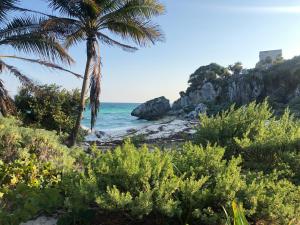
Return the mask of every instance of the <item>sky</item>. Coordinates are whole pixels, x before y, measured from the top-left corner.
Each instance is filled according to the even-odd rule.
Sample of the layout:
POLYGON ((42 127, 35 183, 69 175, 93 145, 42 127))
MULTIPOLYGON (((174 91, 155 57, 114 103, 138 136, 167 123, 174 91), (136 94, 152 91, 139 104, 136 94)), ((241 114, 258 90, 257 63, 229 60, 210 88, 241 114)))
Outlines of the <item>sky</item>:
MULTIPOLYGON (((179 92, 186 89, 189 76, 199 67, 213 62, 226 66, 240 60, 246 68, 254 67, 258 60, 259 51, 277 49, 282 49, 284 58, 290 58, 300 54, 300 4, 299 0, 200 0, 160 0, 166 7, 166 14, 153 20, 160 25, 165 35, 165 41, 149 47, 141 48, 136 52, 132 53, 125 52, 118 48, 100 45, 102 56, 102 87, 101 102, 135 102, 139 103, 160 96, 166 96, 171 102, 179 98, 179 92)), ((81 81, 71 75, 14 60, 8 60, 8 62, 16 66, 24 73, 41 84, 50 83, 55 83, 67 89, 81 88, 81 81)), ((83 73, 85 64, 85 45, 82 43, 70 49, 70 53, 76 62, 70 69, 78 73, 83 73)), ((50 12, 44 0, 23 0, 21 6, 49 13, 50 12)), ((4 80, 11 95, 15 94, 19 85, 16 79, 8 74, 0 74, 0 79, 4 80)), ((1 52, 8 54, 20 54, 9 49, 1 47, 1 52)))

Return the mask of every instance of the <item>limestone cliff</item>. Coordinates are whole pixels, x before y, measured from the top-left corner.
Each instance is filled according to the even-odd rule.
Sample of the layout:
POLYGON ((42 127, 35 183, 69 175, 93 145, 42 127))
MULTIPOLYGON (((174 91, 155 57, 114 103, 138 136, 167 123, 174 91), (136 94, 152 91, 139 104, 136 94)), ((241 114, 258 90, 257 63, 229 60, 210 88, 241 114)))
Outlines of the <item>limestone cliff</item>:
POLYGON ((192 117, 198 113, 197 110, 200 104, 202 109, 204 104, 208 113, 213 114, 234 104, 240 106, 248 103, 252 101, 261 101, 268 97, 271 104, 279 114, 285 107, 289 106, 296 115, 300 114, 298 110, 300 103, 300 57, 296 57, 292 59, 284 61, 268 67, 245 70, 240 70, 237 74, 227 68, 215 64, 211 64, 207 66, 202 66, 190 76, 189 84, 191 84, 186 91, 180 93, 180 98, 175 101, 169 114, 188 117, 192 117))
MULTIPOLYGON (((267 98, 274 109, 276 113, 282 113, 288 107, 296 116, 300 116, 300 56, 289 60, 282 60, 274 62, 274 64, 259 64, 255 69, 242 69, 241 63, 236 63, 234 66, 224 67, 214 63, 206 66, 202 66, 191 75, 189 81, 189 86, 185 92, 180 92, 180 98, 174 102, 171 108, 168 105, 168 100, 164 100, 166 106, 162 110, 156 111, 157 99, 150 100, 150 103, 156 103, 149 106, 149 102, 143 104, 134 111, 132 115, 149 120, 144 115, 152 115, 154 111, 160 118, 165 115, 181 117, 189 119, 193 119, 197 118, 199 113, 205 112, 209 114, 214 114, 226 109, 233 104, 240 106, 255 101, 262 101, 267 98), (141 108, 143 113, 134 113, 141 110, 141 108)), ((160 103, 158 108, 161 108, 160 103)))

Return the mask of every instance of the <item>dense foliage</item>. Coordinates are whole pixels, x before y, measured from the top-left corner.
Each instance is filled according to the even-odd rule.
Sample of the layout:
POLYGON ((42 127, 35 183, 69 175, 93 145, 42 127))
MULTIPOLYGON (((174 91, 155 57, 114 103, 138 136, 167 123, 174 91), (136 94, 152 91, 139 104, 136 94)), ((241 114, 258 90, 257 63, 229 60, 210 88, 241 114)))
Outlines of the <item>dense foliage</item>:
POLYGON ((27 220, 40 213, 51 213, 59 207, 63 205, 63 199, 57 186, 61 181, 63 175, 73 169, 74 160, 70 155, 70 151, 64 146, 59 143, 59 139, 55 133, 43 130, 22 127, 20 123, 14 119, 10 118, 0 118, 0 204, 0 218, 1 224, 17 224, 21 221, 27 220))
MULTIPOLYGON (((55 130, 59 134, 65 133, 70 134, 73 127, 74 127, 77 117, 80 98, 80 91, 78 90, 69 91, 58 86, 54 85, 42 85, 44 86, 28 87, 22 87, 19 92, 15 97, 15 104, 19 112, 23 122, 27 125, 48 130, 55 130)), ((80 133, 83 133, 82 129, 80 133)))
POLYGON ((196 138, 203 146, 187 143, 181 148, 164 151, 159 149, 149 150, 147 146, 137 148, 129 141, 112 151, 102 152, 94 146, 87 151, 79 149, 69 149, 62 145, 55 133, 38 129, 26 128, 13 118, 0 119, 0 158, 0 221, 4 221, 8 224, 15 224, 41 214, 50 214, 60 211, 59 225, 108 223, 112 218, 122 224, 148 223, 153 224, 180 224, 203 225, 225 224, 227 218, 223 208, 229 213, 233 199, 243 203, 248 222, 269 221, 278 224, 284 224, 300 218, 299 155, 297 151, 300 123, 287 113, 276 120, 266 102, 258 105, 253 103, 246 107, 228 111, 213 118, 202 116, 202 122, 196 138))
POLYGON ((190 77, 188 82, 190 85, 186 92, 189 93, 189 92, 197 89, 199 85, 200 86, 203 85, 205 82, 215 80, 220 77, 226 77, 230 75, 229 69, 221 66, 215 63, 212 63, 206 66, 202 66, 193 73, 190 77))
POLYGON ((244 167, 251 170, 260 171, 269 173, 276 169, 285 177, 292 179, 294 183, 300 184, 299 164, 300 160, 300 122, 291 115, 287 109, 282 117, 277 118, 273 113, 266 101, 260 104, 251 103, 247 107, 243 107, 236 109, 232 108, 213 117, 209 117, 205 115, 200 115, 201 124, 196 135, 196 143, 205 145, 209 143, 217 144, 226 148, 226 155, 228 159, 233 155, 241 155, 244 160, 244 167))

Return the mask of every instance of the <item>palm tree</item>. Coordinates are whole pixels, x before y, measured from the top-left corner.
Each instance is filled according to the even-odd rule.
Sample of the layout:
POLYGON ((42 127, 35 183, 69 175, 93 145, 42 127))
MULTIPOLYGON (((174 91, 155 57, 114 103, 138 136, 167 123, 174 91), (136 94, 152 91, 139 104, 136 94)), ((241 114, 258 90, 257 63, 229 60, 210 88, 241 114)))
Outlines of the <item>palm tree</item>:
POLYGON ((163 14, 165 9, 163 5, 156 0, 48 0, 50 5, 54 10, 58 10, 66 18, 49 18, 49 25, 58 24, 69 25, 68 33, 65 38, 65 45, 67 48, 82 41, 86 42, 86 57, 87 57, 81 95, 81 99, 77 121, 70 139, 70 145, 74 145, 78 133, 83 112, 85 108, 86 100, 86 94, 90 80, 90 96, 91 118, 91 129, 93 129, 99 108, 100 102, 99 98, 100 94, 101 67, 100 50, 99 43, 121 47, 123 50, 134 51, 138 48, 120 42, 108 36, 108 32, 119 36, 124 40, 131 40, 140 46, 144 46, 150 43, 154 43, 163 39, 162 33, 157 25, 151 22, 151 17, 163 14))
MULTIPOLYGON (((8 46, 20 52, 37 54, 41 59, 33 59, 15 56, 16 55, 0 55, 0 73, 6 70, 18 78, 24 85, 34 85, 32 80, 22 73, 15 67, 6 63, 5 60, 7 58, 16 59, 45 66, 50 68, 57 69, 69 72, 78 77, 82 77, 81 76, 63 68, 55 63, 55 60, 69 64, 73 62, 72 58, 67 54, 66 50, 62 47, 58 41, 54 31, 52 32, 42 28, 47 18, 36 18, 32 16, 29 16, 21 18, 15 18, 7 23, 7 16, 8 12, 13 10, 22 11, 30 11, 30 10, 19 8, 16 4, 20 1, 16 0, 1 0, 0 5, 0 47, 8 46)), ((2 115, 6 116, 14 111, 13 103, 6 90, 2 81, 0 79, 0 111, 2 115)))

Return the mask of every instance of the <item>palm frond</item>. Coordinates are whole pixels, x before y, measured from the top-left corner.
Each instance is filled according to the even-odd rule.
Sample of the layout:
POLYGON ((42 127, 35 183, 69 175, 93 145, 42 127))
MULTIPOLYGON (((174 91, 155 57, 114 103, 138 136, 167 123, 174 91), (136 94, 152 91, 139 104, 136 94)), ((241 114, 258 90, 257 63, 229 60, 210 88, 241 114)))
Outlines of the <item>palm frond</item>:
POLYGON ((0 22, 1 22, 6 19, 7 15, 10 10, 14 10, 13 9, 15 6, 19 1, 20 0, 1 0, 0 3, 0 22))
POLYGON ((128 45, 124 44, 112 39, 108 36, 100 32, 98 32, 97 35, 98 39, 102 42, 108 45, 115 46, 119 47, 126 51, 132 52, 138 50, 138 48, 128 45))
POLYGON ((139 45, 141 46, 145 46, 146 45, 150 42, 153 44, 158 41, 163 41, 164 37, 158 25, 153 24, 147 21, 148 22, 141 22, 137 20, 124 20, 126 21, 120 20, 121 21, 116 20, 112 20, 107 22, 102 25, 105 30, 105 28, 116 34, 121 36, 123 39, 128 40, 126 39, 131 39, 139 45))
POLYGON ((19 79, 19 80, 23 85, 30 86, 34 86, 34 82, 29 78, 21 72, 15 67, 5 63, 4 61, 0 59, 0 72, 6 70, 12 74, 19 79))
POLYGON ((85 18, 88 17, 91 19, 97 19, 97 18, 101 11, 102 10, 99 4, 97 4, 95 0, 84 0, 86 1, 81 1, 79 5, 81 10, 82 14, 85 18))
POLYGON ((65 40, 64 46, 68 49, 70 47, 77 44, 82 41, 86 40, 86 34, 83 29, 79 27, 79 29, 75 31, 66 37, 65 40))
POLYGON ((40 24, 42 20, 41 18, 38 19, 34 17, 22 17, 18 18, 14 18, 6 25, 7 26, 0 29, 0 40, 7 37, 14 35, 19 35, 38 31, 40 28, 40 24))
POLYGON ((79 6, 78 6, 81 1, 79 0, 48 0, 49 6, 55 10, 58 10, 61 14, 66 15, 70 17, 78 17, 79 13, 80 15, 80 10, 79 6))
POLYGON ((0 22, 1 22, 6 19, 7 15, 8 15, 9 11, 13 11, 26 12, 43 15, 44 16, 51 17, 53 16, 39 11, 23 8, 17 6, 17 4, 21 1, 19 0, 1 0, 0 3, 0 22))
POLYGON ((54 17, 54 16, 49 14, 34 10, 23 8, 19 7, 15 5, 12 7, 11 6, 11 10, 22 12, 27 12, 37 14, 48 17, 54 17))
POLYGON ((119 19, 125 19, 132 18, 142 20, 147 20, 155 16, 162 15, 165 11, 165 6, 160 3, 156 0, 129 0, 125 1, 119 1, 119 4, 111 6, 110 5, 111 9, 107 8, 106 11, 110 12, 100 18, 102 22, 103 22, 118 18, 119 19))
POLYGON ((0 56, 0 58, 8 58, 17 59, 32 63, 38 64, 46 67, 51 69, 55 69, 70 73, 77 77, 78 78, 83 78, 82 75, 75 73, 60 66, 56 64, 46 61, 45 61, 38 59, 32 59, 26 58, 15 56, 0 56))
POLYGON ((70 57, 66 51, 60 44, 55 37, 48 36, 42 33, 27 33, 22 35, 16 35, 10 36, 0 40, 0 45, 8 45, 19 51, 36 54, 43 58, 53 60, 51 61, 59 60, 63 62, 72 63, 73 59, 70 57))
POLYGON ((53 34, 63 38, 69 35, 71 35, 80 27, 81 27, 80 21, 74 19, 68 18, 57 17, 54 17, 50 18, 43 20, 40 24, 41 29, 45 32, 53 34))
POLYGON ((109 13, 119 9, 122 5, 120 0, 95 0, 95 1, 99 6, 101 9, 101 16, 105 15, 109 13))

